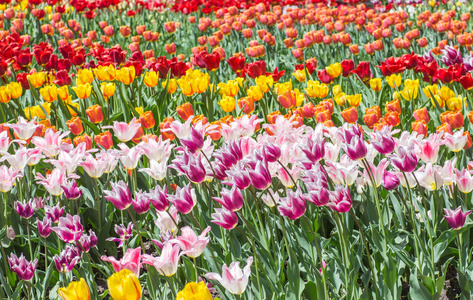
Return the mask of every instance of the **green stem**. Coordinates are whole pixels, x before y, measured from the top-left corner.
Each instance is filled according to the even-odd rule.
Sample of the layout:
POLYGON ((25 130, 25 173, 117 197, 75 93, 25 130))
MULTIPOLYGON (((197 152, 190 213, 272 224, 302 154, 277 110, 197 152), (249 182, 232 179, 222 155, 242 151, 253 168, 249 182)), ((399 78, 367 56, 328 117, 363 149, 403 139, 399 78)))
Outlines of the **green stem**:
POLYGON ((142 247, 142 252, 145 253, 144 243, 143 242, 141 233, 140 228, 137 224, 128 206, 127 210, 129 214, 136 229, 137 230, 140 241, 141 249, 142 247))
POLYGON ((195 280, 197 284, 198 282, 198 271, 196 262, 196 258, 194 257, 193 256, 193 260, 195 271, 195 280))
POLYGON ((322 276, 324 288, 324 291, 325 299, 329 299, 326 281, 324 269, 322 265, 323 263, 323 259, 321 250, 317 240, 316 237, 315 233, 311 225, 308 221, 306 217, 303 214, 302 218, 305 222, 308 227, 309 227, 310 231, 313 236, 314 241, 316 246, 318 255, 319 257, 319 261, 322 267, 322 276))
POLYGON ((48 266, 48 262, 47 257, 48 259, 47 252, 47 239, 45 236, 44 241, 44 252, 45 258, 44 256, 45 262, 45 271, 46 271, 48 266))
POLYGON ((463 264, 461 255, 462 249, 462 241, 461 236, 458 229, 457 231, 456 229, 457 233, 458 247, 459 259, 460 273, 463 273, 463 264))
POLYGON ((251 232, 251 229, 247 221, 244 217, 242 213, 240 211, 240 215, 246 226, 248 230, 249 235, 251 240, 251 245, 255 258, 255 263, 257 280, 260 297, 262 297, 261 286, 259 274, 258 261, 258 256, 256 250, 254 238, 251 232))
POLYGON ((348 280, 348 266, 349 268, 348 261, 348 256, 346 252, 347 251, 347 247, 343 231, 343 228, 339 219, 339 215, 337 213, 333 213, 335 219, 338 230, 340 240, 340 244, 342 248, 342 258, 344 265, 344 271, 345 281, 347 292, 348 294, 348 285, 349 287, 348 280))
POLYGON ((33 254, 31 242, 31 238, 30 229, 29 221, 30 220, 26 219, 27 227, 28 243, 30 255, 30 260, 33 260, 33 254))

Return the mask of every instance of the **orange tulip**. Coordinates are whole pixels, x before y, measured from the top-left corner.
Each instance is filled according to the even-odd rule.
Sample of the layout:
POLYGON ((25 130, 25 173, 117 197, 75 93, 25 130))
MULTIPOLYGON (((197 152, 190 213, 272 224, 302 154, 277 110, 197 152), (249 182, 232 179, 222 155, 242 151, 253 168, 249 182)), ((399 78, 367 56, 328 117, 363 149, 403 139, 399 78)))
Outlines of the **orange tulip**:
POLYGON ((351 108, 344 109, 341 113, 341 115, 345 122, 350 123, 356 123, 358 120, 358 113, 356 107, 349 107, 351 108))
POLYGON ((105 131, 94 137, 94 142, 95 140, 96 145, 100 145, 102 147, 106 149, 109 149, 113 147, 113 140, 112 135, 109 131, 105 131))
POLYGON ((97 104, 90 107, 86 110, 86 114, 88 115, 89 119, 92 123, 97 124, 102 122, 104 117, 103 115, 102 108, 98 105, 97 104))
POLYGON ((429 121, 430 120, 428 112, 426 108, 424 106, 423 108, 416 110, 413 112, 413 116, 416 121, 423 121, 427 124, 429 121))
POLYGON ((177 107, 176 110, 177 113, 183 120, 187 121, 187 120, 190 116, 194 115, 194 112, 192 106, 189 102, 187 102, 177 107))
POLYGON ((154 127, 155 125, 155 121, 153 113, 150 111, 148 111, 141 114, 140 115, 140 122, 145 129, 149 129, 154 127))
POLYGON ((82 143, 85 143, 86 145, 86 150, 88 150, 92 149, 92 139, 88 134, 84 134, 79 136, 78 136, 73 139, 73 144, 76 146, 82 143))
POLYGON ((83 130, 83 126, 82 122, 79 117, 74 117, 72 118, 66 122, 66 124, 71 133, 75 135, 79 135, 82 134, 83 130))

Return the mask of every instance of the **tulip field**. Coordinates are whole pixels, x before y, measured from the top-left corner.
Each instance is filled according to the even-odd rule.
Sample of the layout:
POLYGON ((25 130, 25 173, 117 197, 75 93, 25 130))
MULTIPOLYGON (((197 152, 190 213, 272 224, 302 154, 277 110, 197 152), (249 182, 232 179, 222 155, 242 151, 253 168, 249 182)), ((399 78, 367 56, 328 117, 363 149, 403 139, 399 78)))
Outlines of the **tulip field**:
POLYGON ((211 1, 193 0, 0 0, 0 299, 112 300, 163 299, 189 300, 438 299, 473 299, 473 143, 469 131, 473 130, 473 5, 471 1, 429 0, 261 0, 211 1))

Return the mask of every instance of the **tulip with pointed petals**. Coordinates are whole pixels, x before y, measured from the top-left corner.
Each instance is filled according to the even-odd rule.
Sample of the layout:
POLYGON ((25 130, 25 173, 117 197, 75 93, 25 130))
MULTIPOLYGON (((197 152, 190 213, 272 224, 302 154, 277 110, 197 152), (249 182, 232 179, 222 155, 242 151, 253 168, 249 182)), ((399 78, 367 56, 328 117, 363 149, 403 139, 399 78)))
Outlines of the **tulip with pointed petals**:
POLYGON ((35 259, 35 260, 31 262, 27 261, 23 254, 18 258, 13 252, 8 259, 8 263, 12 272, 14 272, 21 279, 25 281, 29 281, 33 278, 38 260, 39 259, 35 259))
POLYGON ((118 260, 114 257, 110 256, 102 256, 101 259, 108 262, 112 263, 113 268, 115 272, 119 272, 124 269, 128 269, 139 278, 141 266, 141 247, 133 249, 134 248, 128 248, 125 254, 122 259, 118 260))
POLYGON ((46 205, 44 208, 46 217, 48 217, 53 223, 57 223, 64 213, 65 207, 60 207, 60 205, 58 202, 56 205, 51 207, 46 205))
POLYGON ((285 216, 293 220, 295 220, 303 216, 306 210, 306 204, 305 200, 302 196, 300 189, 295 192, 289 189, 288 188, 286 197, 280 199, 280 201, 278 205, 278 209, 283 217, 285 216))
POLYGON ((390 129, 390 126, 384 126, 381 130, 377 130, 372 133, 368 133, 371 135, 372 139, 369 141, 372 146, 379 152, 384 155, 389 154, 395 149, 395 142, 392 136, 392 133, 390 129))
POLYGON ((393 165, 397 167, 400 171, 408 173, 414 171, 417 166, 418 161, 413 147, 412 144, 408 147, 400 146, 398 148, 397 155, 391 155, 390 158, 393 165))
POLYGON ((114 231, 118 234, 119 238, 107 238, 106 241, 107 241, 119 242, 118 248, 123 247, 124 242, 133 236, 132 235, 133 224, 131 221, 126 228, 123 224, 117 225, 119 224, 115 224, 114 231))
POLYGON ((89 252, 91 248, 95 247, 97 245, 98 241, 96 234, 91 230, 89 230, 89 235, 83 233, 80 239, 76 242, 78 247, 81 252, 85 252, 87 253, 89 252))
POLYGON ((215 213, 211 214, 211 218, 212 218, 211 222, 216 224, 228 230, 230 230, 234 228, 238 225, 238 218, 236 214, 232 211, 228 210, 224 208, 215 208, 215 213))
POLYGON ((181 252, 179 245, 174 245, 169 241, 165 243, 160 256, 158 257, 154 257, 150 255, 146 254, 142 255, 142 259, 143 259, 142 263, 146 264, 153 265, 156 269, 161 275, 170 276, 174 275, 176 273, 178 266, 180 257, 188 252, 185 251, 181 252))
POLYGON ((67 180, 65 183, 65 185, 61 185, 62 190, 63 189, 65 197, 72 200, 77 199, 82 195, 82 191, 78 188, 77 183, 75 180, 67 180))
POLYGON ((35 211, 36 204, 32 199, 29 201, 21 202, 17 201, 14 203, 14 207, 18 214, 23 218, 28 219, 33 215, 35 211))
POLYGON ((37 223, 38 233, 41 237, 46 238, 50 235, 51 231, 51 223, 52 225, 51 219, 46 216, 47 217, 44 217, 43 221, 41 221, 38 219, 37 218, 37 223))
POLYGON ((104 190, 104 194, 105 194, 104 198, 108 200, 114 204, 116 208, 120 210, 124 210, 127 209, 131 204, 132 206, 133 200, 130 191, 126 183, 122 181, 117 182, 119 183, 111 183, 112 189, 111 191, 107 190, 104 190))
POLYGON ((157 185, 154 190, 150 190, 147 194, 148 197, 151 203, 155 208, 156 210, 160 211, 164 211, 168 209, 170 203, 169 202, 168 198, 166 185, 162 188, 158 185, 157 185))
POLYGON ((247 264, 242 270, 239 266, 239 262, 232 262, 228 268, 226 264, 223 265, 222 270, 222 275, 215 273, 208 273, 204 276, 209 279, 219 281, 222 286, 231 293, 237 295, 241 295, 246 289, 249 279, 251 272, 251 266, 253 262, 253 257, 249 257, 247 260, 247 264))
POLYGON ((113 126, 106 126, 102 127, 105 129, 108 128, 112 128, 114 132, 116 137, 121 141, 123 142, 127 142, 131 140, 135 135, 138 131, 141 126, 142 125, 138 122, 137 122, 136 118, 133 118, 129 123, 123 122, 119 122, 115 121, 113 122, 113 126))
POLYGON ((348 126, 344 126, 341 130, 341 135, 344 141, 341 147, 349 157, 353 160, 360 160, 366 157, 367 153, 367 147, 362 134, 357 124, 348 124, 348 126))
POLYGON ((169 195, 169 200, 176 208, 179 212, 183 214, 187 214, 191 212, 193 208, 196 204, 196 197, 194 189, 191 189, 191 186, 189 182, 188 186, 183 188, 177 187, 175 195, 169 195))
POLYGON ((258 161, 254 169, 249 169, 247 170, 251 181, 251 183, 256 189, 263 190, 267 189, 271 184, 272 182, 272 178, 268 168, 268 163, 264 160, 262 161, 258 161))
POLYGON ((209 226, 204 230, 202 232, 198 237, 193 229, 188 226, 184 226, 186 227, 181 228, 181 235, 170 241, 177 244, 181 247, 181 251, 186 251, 186 255, 192 258, 199 257, 203 252, 210 240, 209 237, 205 237, 212 227, 209 226))
POLYGON ((135 197, 132 204, 134 209, 137 214, 143 214, 147 212, 148 212, 150 204, 150 200, 147 194, 140 190, 136 192, 135 193, 135 197))
POLYGON ((238 188, 234 185, 231 190, 230 190, 223 188, 221 192, 221 197, 215 197, 211 198, 218 202, 224 207, 227 209, 232 211, 236 211, 240 210, 243 206, 243 197, 239 188, 238 188))
POLYGON ((51 229, 58 235, 61 240, 67 243, 73 243, 79 240, 82 235, 83 231, 83 227, 81 223, 80 216, 76 215, 72 216, 69 214, 67 214, 66 217, 60 217, 59 219, 58 226, 51 229))
POLYGON ((61 273, 67 273, 71 271, 72 271, 75 266, 79 261, 81 257, 79 249, 75 247, 72 247, 68 245, 59 255, 56 254, 53 258, 53 260, 56 266, 56 269, 61 273))
POLYGON ((466 220, 466 218, 471 212, 472 211, 467 211, 463 214, 461 206, 460 206, 454 210, 448 209, 444 209, 445 213, 444 217, 452 229, 458 230, 462 228, 463 227, 466 220))
POLYGON ((348 187, 342 186, 343 185, 338 185, 336 186, 335 187, 335 191, 331 191, 330 194, 330 200, 327 206, 336 211, 342 213, 348 212, 351 208, 353 203, 348 187))

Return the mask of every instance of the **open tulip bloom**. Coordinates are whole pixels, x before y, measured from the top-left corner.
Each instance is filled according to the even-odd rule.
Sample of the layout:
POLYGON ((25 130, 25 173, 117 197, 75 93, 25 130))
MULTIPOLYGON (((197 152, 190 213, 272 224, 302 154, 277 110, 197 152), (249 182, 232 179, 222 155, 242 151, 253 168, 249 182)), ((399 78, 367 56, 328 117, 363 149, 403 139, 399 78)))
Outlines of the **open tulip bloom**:
POLYGON ((5 0, 0 3, 0 250, 0 298, 11 299, 172 299, 200 300, 225 299, 436 299, 445 294, 454 298, 473 299, 472 223, 473 164, 471 131, 473 127, 473 34, 471 1, 399 0, 365 0, 314 1, 292 0, 252 1, 177 0, 171 1, 109 1, 5 0))

